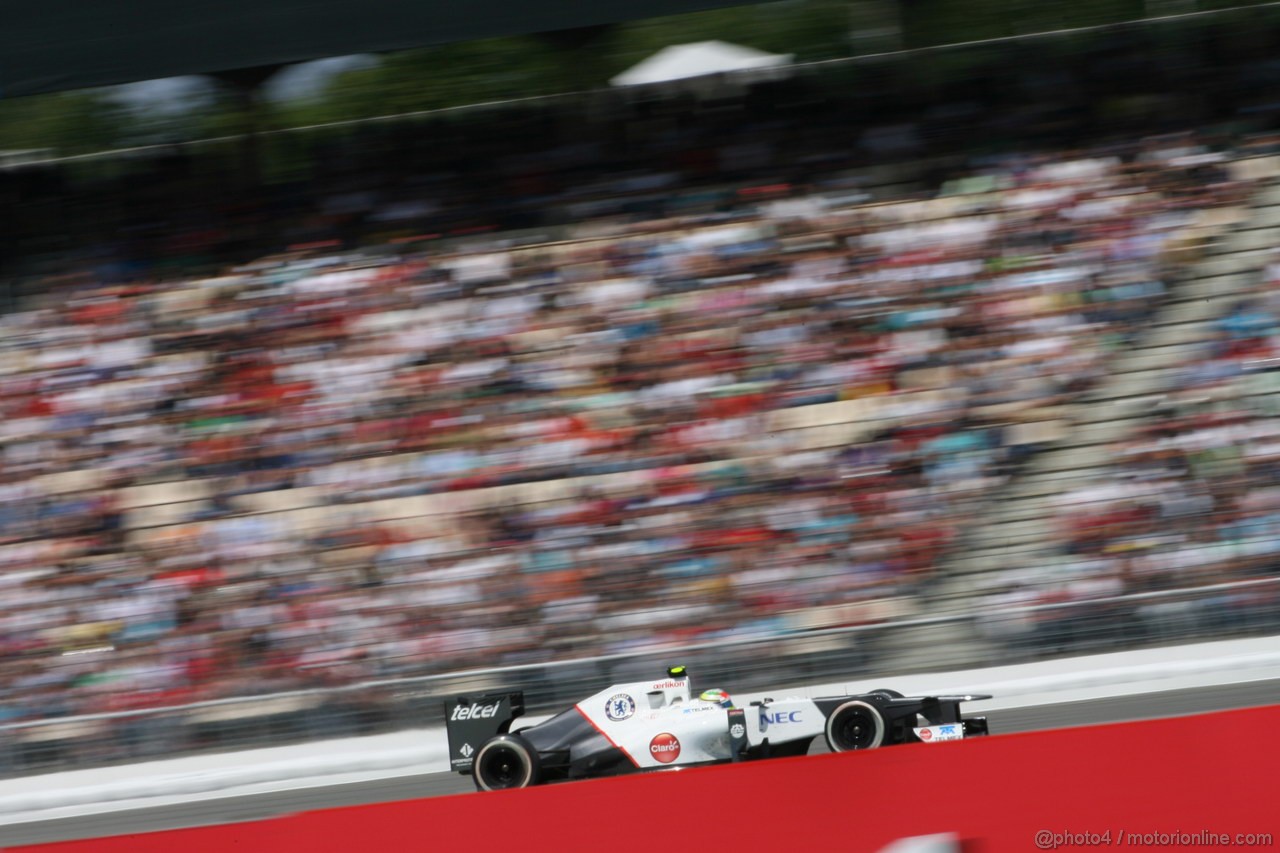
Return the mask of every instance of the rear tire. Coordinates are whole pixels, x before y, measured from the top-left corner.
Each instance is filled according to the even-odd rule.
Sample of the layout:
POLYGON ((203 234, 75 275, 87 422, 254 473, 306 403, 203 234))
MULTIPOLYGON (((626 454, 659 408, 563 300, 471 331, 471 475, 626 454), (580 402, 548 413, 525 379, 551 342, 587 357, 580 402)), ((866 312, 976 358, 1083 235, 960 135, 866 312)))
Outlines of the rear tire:
POLYGON ((875 694, 879 694, 891 699, 898 699, 905 698, 903 694, 897 691, 889 689, 877 689, 870 692, 875 694))
POLYGON ((541 780, 541 765, 537 751, 522 736, 503 733, 485 742, 477 753, 473 763, 473 778, 478 789, 484 791, 524 788, 538 784, 541 780))
POLYGON ((886 730, 884 718, 875 706, 863 700, 852 700, 839 705, 826 720, 825 731, 826 741, 831 752, 839 752, 877 748, 883 743, 886 730))

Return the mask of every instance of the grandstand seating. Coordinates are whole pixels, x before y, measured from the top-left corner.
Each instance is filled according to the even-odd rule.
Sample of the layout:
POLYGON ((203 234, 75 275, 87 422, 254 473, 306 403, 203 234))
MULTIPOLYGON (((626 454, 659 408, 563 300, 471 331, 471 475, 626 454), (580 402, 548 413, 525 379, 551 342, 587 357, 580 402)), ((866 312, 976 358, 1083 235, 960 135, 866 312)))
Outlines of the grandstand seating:
MULTIPOLYGON (((1264 523, 1266 512, 1242 507, 1242 501, 1263 499, 1274 476, 1267 464, 1267 436, 1276 429, 1270 393, 1275 381, 1268 362, 1274 328, 1272 248, 1280 241, 1280 191, 1273 169, 1249 165, 1269 185, 1255 196, 1250 215, 1172 289, 1169 300, 1135 347, 1116 356, 1109 376, 1072 411, 1073 427, 1053 450, 1037 458, 1017 484, 1004 492, 982 528, 975 530, 950 562, 959 596, 987 589, 987 603, 1027 604, 1072 601, 1274 575, 1275 534, 1264 523), (1222 337, 1242 316, 1237 306, 1244 299, 1260 300, 1264 307, 1248 312, 1257 329, 1240 328, 1236 346, 1224 347, 1222 337), (1186 447, 1198 441, 1239 461, 1231 473, 1195 456, 1186 447)), ((1273 592, 1245 589, 1228 592, 1189 622, 1204 625, 1244 622, 1256 612, 1274 613, 1273 592)), ((989 630, 1007 640, 1026 642, 1036 628, 1033 620, 1012 633, 1008 621, 992 616, 989 630)), ((1170 606, 1152 601, 1133 621, 1170 606)))
MULTIPOLYGON (((1019 497, 1053 496, 1052 475, 1075 474, 1139 417, 1112 418, 1095 405, 1147 394, 1151 375, 1178 365, 1222 300, 1170 275, 1188 267, 1236 283, 1256 260, 1203 252, 1226 234, 1247 253, 1268 250, 1271 224, 1247 231, 1246 196, 1275 166, 1068 156, 1008 166, 984 192, 846 206, 844 190, 747 197, 726 214, 585 226, 590 238, 510 248, 493 241, 437 251, 289 251, 217 276, 82 291, 66 302, 4 317, 4 478, 0 485, 0 558, 7 599, 0 704, 11 718, 96 710, 496 663, 642 648, 646 644, 799 630, 916 612, 948 549, 1017 468, 1052 444, 1067 447, 1039 458, 1019 497), (1148 349, 1126 349, 1153 320, 1148 349)), ((1033 551, 1044 535, 1044 516, 1022 517, 1019 502, 969 563, 1033 551)))

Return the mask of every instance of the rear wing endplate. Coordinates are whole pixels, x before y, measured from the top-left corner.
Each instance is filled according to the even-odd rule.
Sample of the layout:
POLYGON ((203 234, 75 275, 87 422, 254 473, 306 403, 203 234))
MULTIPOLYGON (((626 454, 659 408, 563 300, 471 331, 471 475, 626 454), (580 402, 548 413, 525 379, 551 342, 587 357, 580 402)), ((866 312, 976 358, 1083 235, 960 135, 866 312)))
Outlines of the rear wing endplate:
POLYGON ((476 696, 457 696, 443 703, 448 740, 451 771, 467 774, 471 772, 474 754, 487 739, 508 731, 513 721, 525 712, 523 692, 511 692, 476 696))

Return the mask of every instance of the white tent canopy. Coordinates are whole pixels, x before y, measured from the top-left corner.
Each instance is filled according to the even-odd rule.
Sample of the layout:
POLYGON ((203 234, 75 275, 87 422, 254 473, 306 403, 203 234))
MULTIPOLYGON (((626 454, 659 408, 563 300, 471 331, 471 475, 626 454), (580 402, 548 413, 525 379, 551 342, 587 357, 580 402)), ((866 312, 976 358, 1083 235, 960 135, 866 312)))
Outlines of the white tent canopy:
POLYGON ((665 83, 718 74, 773 68, 791 63, 793 55, 777 55, 738 45, 714 40, 667 47, 624 72, 611 79, 613 86, 628 86, 665 83))

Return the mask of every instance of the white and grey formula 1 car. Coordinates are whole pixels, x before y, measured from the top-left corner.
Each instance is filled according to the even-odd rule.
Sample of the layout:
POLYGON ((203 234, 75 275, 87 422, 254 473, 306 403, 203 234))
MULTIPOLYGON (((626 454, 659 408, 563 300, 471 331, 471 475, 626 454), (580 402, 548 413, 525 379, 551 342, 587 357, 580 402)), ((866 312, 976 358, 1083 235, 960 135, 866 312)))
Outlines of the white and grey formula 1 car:
POLYGON ((891 690, 818 698, 797 697, 753 701, 746 707, 735 707, 725 692, 711 689, 694 698, 685 668, 673 666, 662 680, 614 685, 537 724, 512 732, 512 723, 525 711, 521 692, 455 698, 444 705, 452 770, 473 776, 479 790, 521 788, 547 782, 615 775, 624 773, 806 754, 819 735, 833 753, 899 744, 954 740, 988 734, 985 717, 960 718, 960 703, 991 697, 978 695, 907 697, 891 690))

